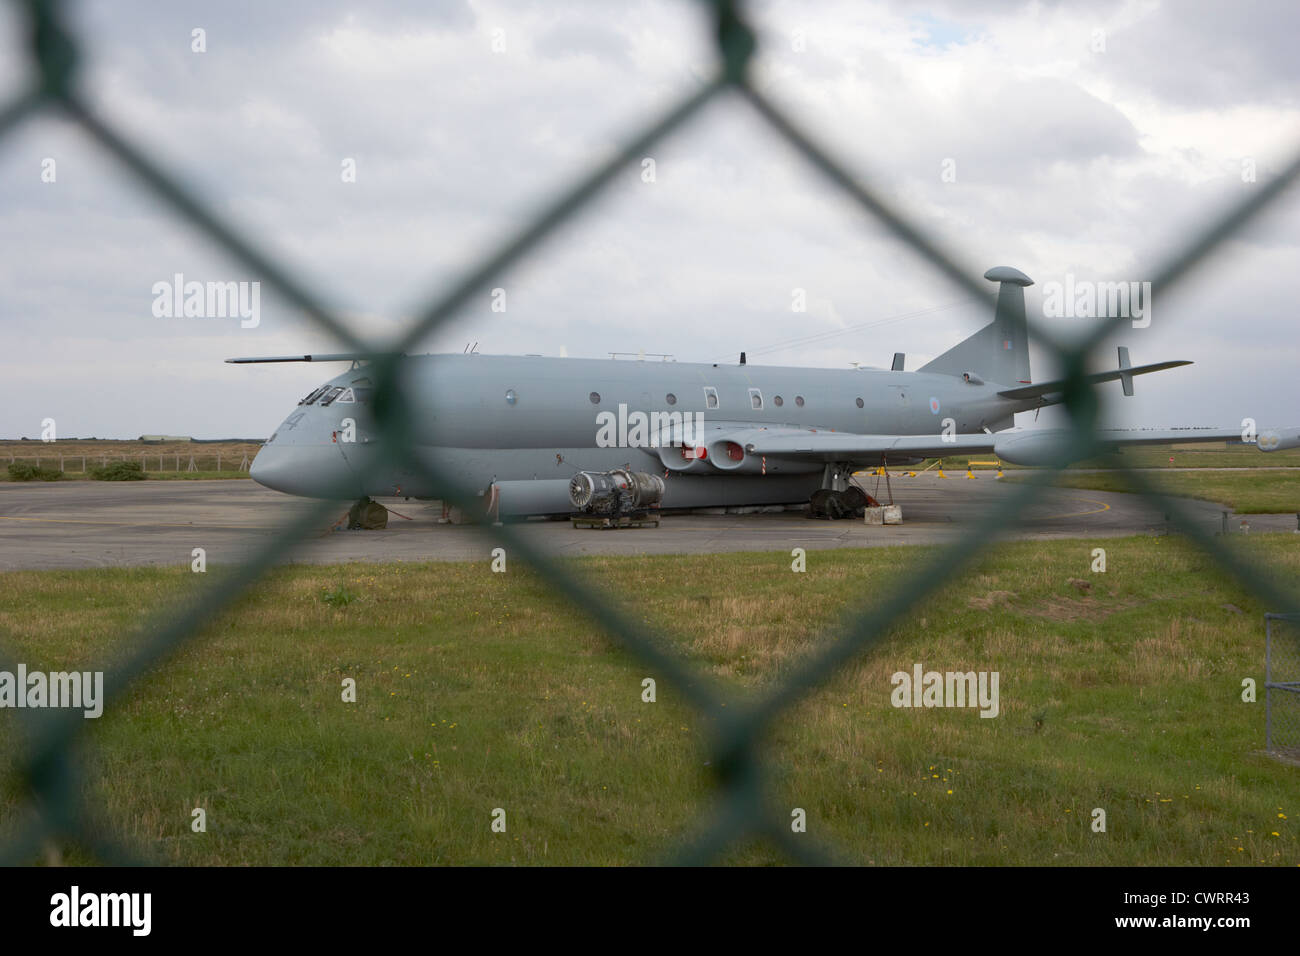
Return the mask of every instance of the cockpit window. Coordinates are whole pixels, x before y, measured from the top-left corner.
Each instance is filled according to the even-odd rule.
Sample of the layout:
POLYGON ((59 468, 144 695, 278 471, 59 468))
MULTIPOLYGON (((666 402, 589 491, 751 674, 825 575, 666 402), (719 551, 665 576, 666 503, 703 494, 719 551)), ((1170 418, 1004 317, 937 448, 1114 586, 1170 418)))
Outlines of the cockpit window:
POLYGON ((342 393, 334 400, 341 404, 351 404, 355 402, 354 393, 353 388, 345 388, 342 393))
POLYGON ((302 400, 297 404, 302 405, 309 405, 313 403, 319 398, 328 390, 329 386, 321 386, 310 393, 302 400))
POLYGON ((352 391, 357 402, 365 404, 370 402, 374 389, 370 387, 359 387, 353 386, 352 391))
POLYGON ((321 407, 329 406, 345 390, 338 386, 329 388, 319 403, 321 407))

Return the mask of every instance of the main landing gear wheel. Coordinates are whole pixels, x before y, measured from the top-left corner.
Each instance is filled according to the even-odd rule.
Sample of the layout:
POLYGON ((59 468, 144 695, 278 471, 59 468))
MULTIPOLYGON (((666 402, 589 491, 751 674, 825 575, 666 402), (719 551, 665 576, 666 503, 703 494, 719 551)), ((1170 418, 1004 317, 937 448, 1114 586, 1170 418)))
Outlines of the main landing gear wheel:
POLYGON ((866 507, 879 505, 875 498, 856 486, 851 486, 843 490, 821 489, 814 492, 810 498, 808 517, 832 520, 844 518, 863 518, 866 507))
POLYGON ((380 530, 386 528, 388 519, 388 510, 382 505, 368 497, 364 497, 355 503, 349 511, 347 527, 350 530, 380 530))

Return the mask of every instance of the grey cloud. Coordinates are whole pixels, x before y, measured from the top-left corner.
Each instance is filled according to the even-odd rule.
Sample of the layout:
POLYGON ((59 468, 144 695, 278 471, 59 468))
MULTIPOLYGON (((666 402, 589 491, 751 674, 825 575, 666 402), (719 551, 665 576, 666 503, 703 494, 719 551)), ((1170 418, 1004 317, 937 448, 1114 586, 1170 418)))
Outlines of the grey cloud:
POLYGON ((1106 54, 1092 60, 1098 71, 1187 109, 1261 103, 1295 106, 1300 78, 1300 63, 1295 54, 1295 40, 1300 27, 1300 9, 1285 0, 1244 0, 1230 4, 1209 0, 1187 0, 1177 3, 1162 3, 1154 14, 1108 37, 1106 54))
MULTIPOLYGON (((703 16, 693 4, 484 4, 476 8, 400 5, 397 18, 331 3, 277 8, 256 30, 195 63, 172 34, 188 37, 189 15, 126 4, 85 9, 106 46, 87 63, 87 80, 101 108, 325 298, 387 334, 651 114, 694 87, 711 57, 703 16), (329 55, 331 30, 351 22, 382 43, 421 38, 409 65, 344 61, 329 55), (494 57, 485 30, 506 22, 511 52, 494 57), (340 183, 341 158, 357 158, 358 183, 340 183)), ((422 347, 458 350, 473 339, 486 351, 590 355, 642 347, 701 361, 948 303, 957 296, 924 263, 813 173, 743 105, 733 99, 706 110, 688 128, 653 150, 658 182, 642 183, 639 164, 630 164, 607 194, 547 243, 498 278, 422 347), (487 293, 498 283, 509 289, 509 312, 490 313, 487 293), (808 289, 810 312, 790 312, 791 288, 808 289)), ((264 434, 322 373, 317 367, 250 370, 220 364, 229 355, 331 349, 333 344, 267 287, 261 328, 153 320, 148 286, 178 271, 201 278, 256 278, 139 189, 67 124, 42 119, 0 146, 0 195, 10 227, 0 239, 0 319, 7 329, 5 373, 17 388, 0 414, 0 435, 29 433, 56 406, 63 434, 264 434), (59 185, 39 183, 39 159, 59 157, 59 185)), ((907 86, 899 60, 864 55, 844 62, 771 57, 784 70, 770 91, 853 168, 978 273, 997 263, 1022 268, 1041 283, 1055 275, 1144 267, 1243 192, 1230 173, 1208 183, 1148 161, 1137 130, 1117 109, 1069 79, 1032 80, 1008 65, 963 60, 959 49, 947 52, 977 77, 944 99, 907 86), (958 182, 941 183, 938 162, 949 155, 958 161, 958 182)), ((1175 423, 1218 418, 1220 403, 1294 405, 1288 303, 1296 298, 1294 197, 1270 216, 1196 276, 1194 291, 1170 304, 1154 329, 1128 343, 1143 360, 1189 357, 1199 364, 1144 387, 1116 413, 1175 423)), ((852 361, 886 366, 893 351, 907 351, 911 368, 987 320, 987 307, 965 304, 757 358, 761 363, 841 367, 852 361)), ((995 36, 1008 8, 919 8, 960 21, 970 37, 995 36)), ((234 38, 247 7, 212 7, 209 23, 234 38)), ((788 6, 764 8, 765 28, 779 36, 788 6)), ((843 21, 854 25, 872 10, 848 3, 843 21)))

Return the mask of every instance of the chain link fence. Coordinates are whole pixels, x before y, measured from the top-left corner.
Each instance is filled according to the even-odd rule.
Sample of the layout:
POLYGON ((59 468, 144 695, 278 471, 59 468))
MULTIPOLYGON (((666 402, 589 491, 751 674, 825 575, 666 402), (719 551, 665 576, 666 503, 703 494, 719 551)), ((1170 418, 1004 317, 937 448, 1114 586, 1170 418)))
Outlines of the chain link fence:
MULTIPOLYGON (((382 454, 372 461, 367 474, 399 467, 414 469, 448 491, 446 499, 468 508, 477 498, 433 461, 413 460, 411 403, 403 397, 399 357, 436 329, 496 277, 581 211, 610 183, 636 165, 652 146, 685 127, 707 104, 728 96, 743 101, 855 206, 876 219, 963 294, 988 299, 977 278, 982 274, 939 243, 810 137, 790 114, 749 82, 749 66, 758 42, 739 2, 707 1, 719 56, 712 77, 624 140, 619 152, 556 192, 520 232, 466 273, 422 312, 396 342, 366 343, 300 280, 87 104, 77 84, 80 40, 67 29, 61 0, 15 0, 28 16, 32 68, 29 84, 0 114, 0 141, 37 111, 55 111, 73 120, 147 190, 281 293, 347 350, 370 355, 376 390, 373 406, 382 454)), ((993 533, 1011 525, 1051 482, 1055 473, 1044 470, 984 514, 975 527, 876 604, 863 595, 826 634, 826 646, 753 703, 737 702, 689 665, 669 638, 597 592, 563 564, 547 558, 508 525, 489 529, 497 542, 534 567, 545 582, 596 621, 609 638, 627 648, 662 681, 669 681, 705 720, 715 787, 715 806, 681 841, 674 862, 707 864, 740 840, 764 837, 799 863, 831 861, 830 851, 790 832, 787 819, 768 804, 761 755, 763 737, 776 718, 829 680, 842 666, 871 652, 900 617, 939 589, 978 555, 993 533)), ((0 850, 0 863, 30 863, 49 839, 73 842, 110 865, 139 862, 136 850, 117 841, 86 800, 86 779, 74 752, 87 722, 65 711, 27 711, 25 752, 16 772, 39 821, 0 850)), ((185 647, 218 612, 242 595, 338 509, 326 500, 286 526, 263 551, 202 591, 187 607, 164 609, 142 624, 133 656, 105 674, 105 705, 124 696, 133 683, 185 647)), ((1080 343, 1067 347, 1039 327, 1030 330, 1060 361, 1065 373, 1064 404, 1071 421, 1072 440, 1062 462, 1096 455, 1097 397, 1084 378, 1089 358, 1126 319, 1119 315, 1099 322, 1080 343)), ((1164 294, 1280 195, 1300 174, 1299 153, 1274 178, 1256 185, 1250 198, 1215 220, 1152 272, 1151 296, 1164 294)), ((1139 471, 1124 471, 1129 488, 1146 496, 1227 572, 1276 609, 1300 615, 1300 606, 1269 568, 1257 566, 1195 523, 1183 502, 1161 495, 1139 471)), ((0 648, 0 666, 10 666, 10 655, 0 648)))
POLYGON ((140 452, 129 454, 47 454, 43 456, 20 456, 0 454, 0 466, 17 465, 56 470, 61 474, 84 475, 94 472, 96 468, 107 468, 110 463, 127 463, 139 466, 142 472, 173 473, 211 472, 248 473, 253 452, 223 456, 219 453, 175 454, 140 452))
POLYGON ((1300 762, 1300 619, 1290 615, 1267 614, 1266 619, 1266 668, 1265 673, 1266 751, 1300 762))

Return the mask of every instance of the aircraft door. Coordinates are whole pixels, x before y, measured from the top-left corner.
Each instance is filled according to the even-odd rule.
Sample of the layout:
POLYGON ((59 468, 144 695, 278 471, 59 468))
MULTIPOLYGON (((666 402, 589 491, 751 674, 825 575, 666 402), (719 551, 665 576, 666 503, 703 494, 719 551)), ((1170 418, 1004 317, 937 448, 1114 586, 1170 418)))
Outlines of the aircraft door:
POLYGON ((896 398, 892 403, 889 416, 890 421, 878 423, 882 427, 878 430, 898 433, 906 430, 911 416, 911 404, 906 386, 890 386, 896 392, 896 398))

